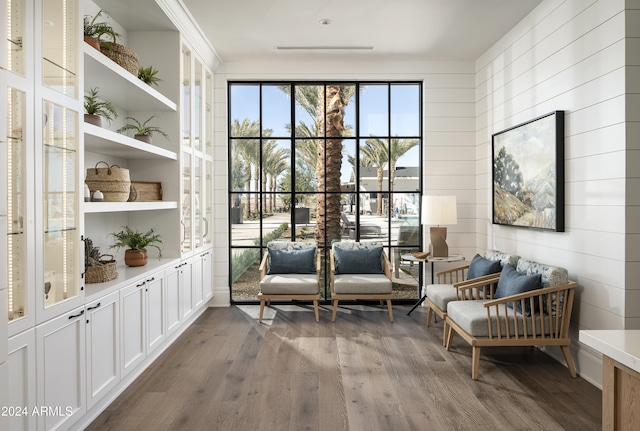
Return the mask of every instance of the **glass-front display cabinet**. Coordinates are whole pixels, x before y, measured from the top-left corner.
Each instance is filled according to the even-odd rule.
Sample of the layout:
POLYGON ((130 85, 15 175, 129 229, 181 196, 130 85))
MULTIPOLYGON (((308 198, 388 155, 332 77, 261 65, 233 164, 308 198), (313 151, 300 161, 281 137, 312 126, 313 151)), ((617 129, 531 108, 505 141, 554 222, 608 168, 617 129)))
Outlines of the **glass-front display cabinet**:
POLYGON ((78 112, 45 100, 43 104, 44 116, 42 154, 42 192, 43 247, 37 249, 42 251, 44 278, 41 295, 45 309, 65 300, 78 297, 80 293, 80 271, 78 257, 79 248, 78 213, 79 204, 78 193, 78 145, 78 112))
POLYGON ((25 63, 24 48, 26 21, 26 17, 28 12, 26 8, 27 6, 25 0, 6 0, 6 17, 1 26, 2 31, 6 33, 6 53, 2 52, 2 58, 0 61, 0 66, 5 69, 23 76, 25 75, 25 63))
POLYGON ((6 191, 7 224, 6 229, 7 263, 7 284, 8 320, 20 319, 32 311, 27 308, 27 267, 25 222, 27 221, 26 212, 26 178, 25 174, 26 160, 25 130, 26 122, 26 93, 10 87, 6 89, 8 106, 7 112, 6 169, 6 191))
POLYGON ((73 98, 78 98, 78 84, 77 80, 79 59, 78 52, 79 47, 78 26, 78 0, 47 0, 42 2, 42 44, 43 48, 42 57, 42 84, 73 98))
POLYGON ((213 83, 212 75, 187 46, 183 46, 182 53, 182 105, 183 109, 182 118, 182 171, 183 175, 182 202, 182 210, 183 236, 182 249, 183 253, 199 249, 212 243, 212 233, 210 229, 212 222, 212 172, 213 166, 212 147, 212 87, 213 83))

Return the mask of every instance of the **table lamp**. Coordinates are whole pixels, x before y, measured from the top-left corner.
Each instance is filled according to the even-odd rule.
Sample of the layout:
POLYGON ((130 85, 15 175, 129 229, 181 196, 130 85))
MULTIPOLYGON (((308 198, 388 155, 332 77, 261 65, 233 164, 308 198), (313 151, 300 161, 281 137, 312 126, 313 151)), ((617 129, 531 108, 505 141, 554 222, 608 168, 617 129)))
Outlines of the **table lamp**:
POLYGON ((429 196, 425 195, 422 199, 422 223, 426 225, 430 225, 430 239, 431 243, 429 249, 432 257, 449 257, 448 246, 446 242, 447 228, 439 225, 446 225, 457 224, 457 215, 456 196, 429 196))

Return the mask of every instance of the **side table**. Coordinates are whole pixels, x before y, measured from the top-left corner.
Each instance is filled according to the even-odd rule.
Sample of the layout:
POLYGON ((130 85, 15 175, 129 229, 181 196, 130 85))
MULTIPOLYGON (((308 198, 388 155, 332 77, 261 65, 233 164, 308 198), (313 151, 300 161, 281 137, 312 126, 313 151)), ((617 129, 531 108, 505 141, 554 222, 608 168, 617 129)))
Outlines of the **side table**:
MULTIPOLYGON (((452 262, 461 261, 465 260, 465 257, 461 255, 450 255, 446 257, 434 257, 430 256, 421 259, 417 258, 411 254, 405 254, 401 256, 402 260, 422 263, 427 262, 431 262, 431 284, 434 284, 435 280, 434 266, 436 262, 452 262)), ((420 299, 409 311, 406 315, 410 315, 426 298, 426 290, 425 289, 425 293, 420 299)))

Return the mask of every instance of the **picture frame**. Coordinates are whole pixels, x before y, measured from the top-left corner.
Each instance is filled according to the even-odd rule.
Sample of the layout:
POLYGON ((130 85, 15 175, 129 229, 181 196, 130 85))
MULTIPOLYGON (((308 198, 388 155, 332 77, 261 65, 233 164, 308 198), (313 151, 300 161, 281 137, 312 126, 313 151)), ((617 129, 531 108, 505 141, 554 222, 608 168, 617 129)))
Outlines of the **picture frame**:
POLYGON ((493 224, 563 232, 565 228, 564 219, 564 111, 554 111, 496 133, 492 135, 492 218, 493 224))

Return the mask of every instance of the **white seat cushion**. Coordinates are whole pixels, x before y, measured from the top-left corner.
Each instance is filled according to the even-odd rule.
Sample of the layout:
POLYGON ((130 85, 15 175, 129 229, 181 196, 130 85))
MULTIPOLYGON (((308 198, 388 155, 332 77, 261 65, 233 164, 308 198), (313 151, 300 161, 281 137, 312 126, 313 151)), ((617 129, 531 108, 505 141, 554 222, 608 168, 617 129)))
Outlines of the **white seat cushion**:
POLYGON ((334 277, 334 291, 338 294, 386 294, 392 292, 392 282, 383 274, 336 274, 334 277))
POLYGON ((308 294, 315 294, 319 292, 319 288, 317 276, 316 274, 271 274, 264 277, 260 283, 260 291, 264 294, 301 295, 308 294))
MULTIPOLYGON (((447 316, 456 323, 469 334, 477 338, 489 337, 489 331, 487 321, 487 309, 484 305, 484 300, 464 300, 462 301, 454 301, 449 304, 447 310, 447 316)), ((493 337, 497 337, 498 333, 497 320, 495 317, 495 307, 490 307, 492 319, 492 333, 493 337)), ((549 319, 549 315, 543 315, 545 328, 545 334, 549 334, 550 326, 555 328, 555 319, 549 319)), ((511 336, 515 336, 514 314, 514 310, 509 308, 509 329, 511 336)), ((524 327, 523 323, 524 317, 521 313, 516 312, 516 316, 519 326, 519 336, 524 336, 524 327)), ((501 306, 501 326, 500 330, 503 337, 506 335, 506 328, 504 316, 501 306)), ((535 326, 537 335, 541 334, 541 329, 540 314, 536 314, 536 319, 535 326)), ((531 318, 527 318, 527 332, 530 337, 532 334, 532 329, 531 318)))
POLYGON ((427 298, 431 301, 441 310, 447 312, 447 304, 452 301, 457 301, 456 290, 452 284, 432 284, 426 286, 426 294, 427 298))

